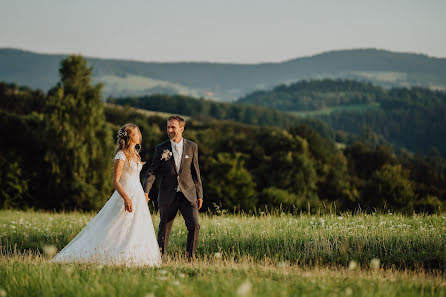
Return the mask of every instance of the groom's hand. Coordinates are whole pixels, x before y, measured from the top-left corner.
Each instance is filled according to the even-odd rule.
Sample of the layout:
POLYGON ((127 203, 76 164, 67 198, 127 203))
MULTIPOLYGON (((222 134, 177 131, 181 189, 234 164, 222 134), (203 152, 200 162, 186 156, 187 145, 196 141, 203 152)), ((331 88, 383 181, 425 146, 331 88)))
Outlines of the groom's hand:
POLYGON ((199 199, 197 200, 198 202, 198 209, 200 209, 201 208, 203 203, 203 199, 199 199))
POLYGON ((146 202, 147 204, 149 202, 150 198, 148 197, 148 193, 143 193, 145 194, 146 202))

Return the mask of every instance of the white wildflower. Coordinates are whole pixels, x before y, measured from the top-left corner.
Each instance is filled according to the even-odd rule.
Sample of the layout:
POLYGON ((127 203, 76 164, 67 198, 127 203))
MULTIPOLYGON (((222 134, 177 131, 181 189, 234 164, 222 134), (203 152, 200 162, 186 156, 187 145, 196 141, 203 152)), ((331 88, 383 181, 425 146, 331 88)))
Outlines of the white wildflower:
POLYGON ((353 260, 352 259, 349 263, 348 269, 351 270, 355 270, 357 267, 357 262, 353 260))
POLYGON ((54 256, 57 252, 57 249, 55 245, 46 245, 43 247, 43 251, 46 256, 50 257, 54 256))
POLYGON ((373 258, 372 260, 371 258, 370 267, 374 269, 378 269, 380 266, 380 260, 377 258, 373 258))
POLYGON ((237 290, 236 293, 237 296, 246 296, 250 293, 252 286, 248 279, 246 281, 241 284, 237 290))

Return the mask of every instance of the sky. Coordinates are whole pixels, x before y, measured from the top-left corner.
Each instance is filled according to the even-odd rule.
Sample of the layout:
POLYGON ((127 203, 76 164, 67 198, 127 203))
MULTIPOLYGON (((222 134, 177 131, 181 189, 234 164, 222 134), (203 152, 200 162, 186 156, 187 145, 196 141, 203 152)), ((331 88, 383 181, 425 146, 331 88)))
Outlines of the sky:
POLYGON ((162 0, 156 1, 146 0, 0 0, 0 47, 16 48, 44 53, 80 54, 91 57, 167 62, 180 61, 192 62, 199 61, 227 63, 244 63, 279 62, 334 50, 361 48, 375 48, 401 52, 421 53, 437 57, 446 57, 446 0, 298 0, 162 0))

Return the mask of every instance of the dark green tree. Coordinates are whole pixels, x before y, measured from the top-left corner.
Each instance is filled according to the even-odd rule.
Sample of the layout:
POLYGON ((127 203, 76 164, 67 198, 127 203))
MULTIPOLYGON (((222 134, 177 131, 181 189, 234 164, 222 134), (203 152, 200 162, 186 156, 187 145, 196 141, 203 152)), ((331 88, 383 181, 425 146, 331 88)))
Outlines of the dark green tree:
POLYGON ((70 209, 98 209, 104 202, 109 195, 111 190, 113 139, 110 127, 106 125, 101 96, 101 85, 91 85, 92 68, 87 67, 87 62, 83 57, 74 55, 67 58, 61 62, 60 73, 61 81, 50 91, 45 111, 47 126, 46 132, 48 147, 45 157, 48 167, 49 174, 48 179, 47 207, 70 209))
POLYGON ((376 171, 371 177, 368 194, 370 206, 383 209, 384 207, 393 210, 391 211, 399 210, 407 212, 413 211, 415 196, 413 182, 409 180, 409 172, 403 169, 401 165, 395 165, 385 164, 382 168, 376 171))
POLYGON ((206 192, 207 197, 217 204, 221 204, 224 208, 232 210, 235 209, 251 210, 255 208, 257 201, 255 189, 255 184, 248 170, 245 169, 241 154, 218 153, 216 160, 213 163, 208 182, 206 192))
POLYGON ((0 178, 2 181, 2 185, 0 189, 0 208, 22 208, 27 205, 25 201, 26 194, 28 190, 28 181, 23 173, 23 164, 19 158, 15 154, 10 154, 8 159, 6 156, 0 155, 0 168, 3 168, 0 172, 0 178))

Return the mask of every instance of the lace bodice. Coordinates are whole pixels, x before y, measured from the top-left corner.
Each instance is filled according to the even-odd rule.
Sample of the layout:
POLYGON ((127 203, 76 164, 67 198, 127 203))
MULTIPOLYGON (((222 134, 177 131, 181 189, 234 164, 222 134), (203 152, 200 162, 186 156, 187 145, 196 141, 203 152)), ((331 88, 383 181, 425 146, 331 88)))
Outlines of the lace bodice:
POLYGON ((126 179, 132 177, 132 178, 136 177, 139 181, 139 175, 144 163, 138 160, 136 163, 134 160, 128 160, 127 162, 127 158, 125 154, 121 149, 120 151, 118 151, 114 159, 119 159, 124 161, 125 162, 121 176, 122 179, 126 179))

